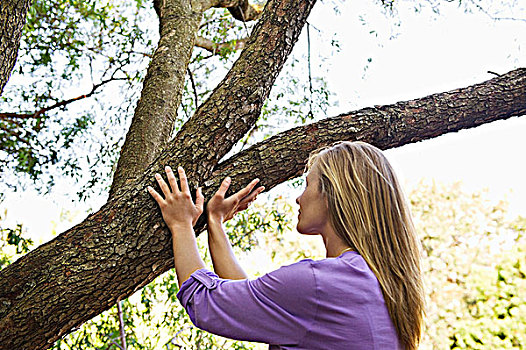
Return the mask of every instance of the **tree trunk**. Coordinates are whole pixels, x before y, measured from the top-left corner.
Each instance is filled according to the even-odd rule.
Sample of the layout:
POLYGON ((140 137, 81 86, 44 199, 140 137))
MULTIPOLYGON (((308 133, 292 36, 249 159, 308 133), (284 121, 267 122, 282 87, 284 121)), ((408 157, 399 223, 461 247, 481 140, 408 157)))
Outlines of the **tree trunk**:
MULTIPOLYGON (((161 171, 162 163, 156 162, 146 170, 143 177, 82 222, 51 241, 39 247, 0 272, 0 349, 46 349, 57 339, 85 321, 107 309, 117 301, 130 295, 173 266, 171 236, 164 224, 158 208, 144 188, 153 184, 153 173, 161 171)), ((258 144, 218 165, 212 175, 204 181, 204 194, 208 199, 226 175, 233 176, 238 187, 257 175, 266 187, 270 188, 302 173, 306 157, 310 151, 338 140, 362 140, 375 144, 383 149, 402 145, 491 121, 524 114, 526 110, 526 69, 518 69, 500 77, 466 88, 387 106, 368 108, 290 130, 258 144)), ((188 168, 197 161, 190 154, 177 160, 171 151, 165 150, 160 157, 188 168)), ((202 221, 195 227, 197 233, 204 227, 202 221)), ((196 174, 189 171, 190 179, 196 174)))
POLYGON ((27 12, 31 3, 31 0, 2 0, 0 3, 0 95, 2 94, 4 86, 5 86, 15 65, 16 61, 23 27, 26 21, 27 12))

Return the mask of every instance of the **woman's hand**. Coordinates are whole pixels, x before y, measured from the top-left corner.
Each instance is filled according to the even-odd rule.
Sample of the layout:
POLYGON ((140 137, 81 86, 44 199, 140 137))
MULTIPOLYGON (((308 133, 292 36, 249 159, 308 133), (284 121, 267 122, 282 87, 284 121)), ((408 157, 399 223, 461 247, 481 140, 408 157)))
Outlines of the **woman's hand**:
POLYGON ((231 183, 231 177, 226 177, 223 181, 220 187, 214 196, 210 200, 207 205, 207 211, 208 219, 217 220, 220 222, 225 222, 229 220, 238 212, 247 209, 250 204, 256 199, 257 195, 263 191, 265 187, 261 186, 253 191, 252 191, 260 179, 256 179, 251 182, 243 189, 231 196, 225 199, 225 195, 231 183))
POLYGON ((170 186, 168 186, 159 173, 154 175, 164 195, 165 199, 150 186, 148 186, 148 191, 156 201, 161 209, 163 218, 169 228, 176 226, 191 225, 192 228, 203 211, 204 199, 200 188, 197 188, 195 205, 193 202, 185 173, 182 167, 178 167, 181 190, 179 190, 174 173, 170 167, 166 165, 165 170, 170 186))

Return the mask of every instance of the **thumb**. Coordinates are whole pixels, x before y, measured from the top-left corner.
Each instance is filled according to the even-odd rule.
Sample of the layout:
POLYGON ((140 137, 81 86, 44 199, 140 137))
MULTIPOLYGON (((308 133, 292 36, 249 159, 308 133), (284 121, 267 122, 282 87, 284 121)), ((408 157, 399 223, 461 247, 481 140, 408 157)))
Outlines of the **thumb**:
POLYGON ((198 188, 196 191, 196 197, 195 206, 202 212, 203 212, 204 204, 204 197, 202 193, 202 189, 203 188, 199 187, 198 188))

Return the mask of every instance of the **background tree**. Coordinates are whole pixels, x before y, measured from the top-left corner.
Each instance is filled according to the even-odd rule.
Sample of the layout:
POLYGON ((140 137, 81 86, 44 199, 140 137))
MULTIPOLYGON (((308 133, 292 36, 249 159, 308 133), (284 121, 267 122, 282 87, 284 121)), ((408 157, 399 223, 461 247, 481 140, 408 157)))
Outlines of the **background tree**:
POLYGON ((205 185, 205 192, 210 194, 218 180, 227 173, 235 175, 240 182, 258 174, 269 188, 300 173, 307 154, 312 149, 339 139, 362 139, 386 148, 395 146, 496 119, 524 113, 524 70, 517 70, 485 84, 395 105, 365 109, 295 129, 256 145, 218 165, 218 161, 253 127, 272 85, 295 41, 313 3, 294 4, 269 2, 243 52, 223 81, 185 124, 171 142, 166 143, 177 123, 173 112, 182 98, 180 93, 201 15, 209 5, 233 6, 231 2, 191 3, 174 2, 157 4, 156 11, 160 19, 160 45, 153 55, 140 100, 117 169, 111 199, 101 210, 79 225, 3 270, 0 283, 5 294, 0 295, 0 328, 7 341, 17 341, 16 347, 30 343, 36 347, 48 346, 49 342, 137 289, 171 266, 169 239, 163 226, 159 226, 159 215, 143 191, 151 176, 163 164, 176 162, 185 166, 192 177, 205 185), (132 157, 142 152, 153 158, 136 162, 132 157), (86 306, 85 310, 66 310, 73 304, 86 306), (158 153, 157 162, 150 166, 146 163, 155 158, 158 153), (15 332, 12 324, 25 324, 15 332), (149 133, 160 138, 140 137, 149 133), (292 152, 292 144, 300 147, 292 152), (35 304, 43 307, 35 312, 35 304), (210 145, 215 145, 213 152, 209 152, 210 145))

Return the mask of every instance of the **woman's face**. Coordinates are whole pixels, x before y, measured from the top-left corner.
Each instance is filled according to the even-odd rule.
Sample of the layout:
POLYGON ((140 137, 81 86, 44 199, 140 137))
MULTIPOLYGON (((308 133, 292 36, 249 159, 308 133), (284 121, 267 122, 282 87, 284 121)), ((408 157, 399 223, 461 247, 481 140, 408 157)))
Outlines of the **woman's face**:
POLYGON ((320 234, 324 232, 328 224, 328 208, 326 199, 322 195, 320 191, 318 173, 315 166, 313 167, 306 176, 306 186, 304 192, 295 200, 300 207, 299 211, 297 229, 300 234, 320 234))

